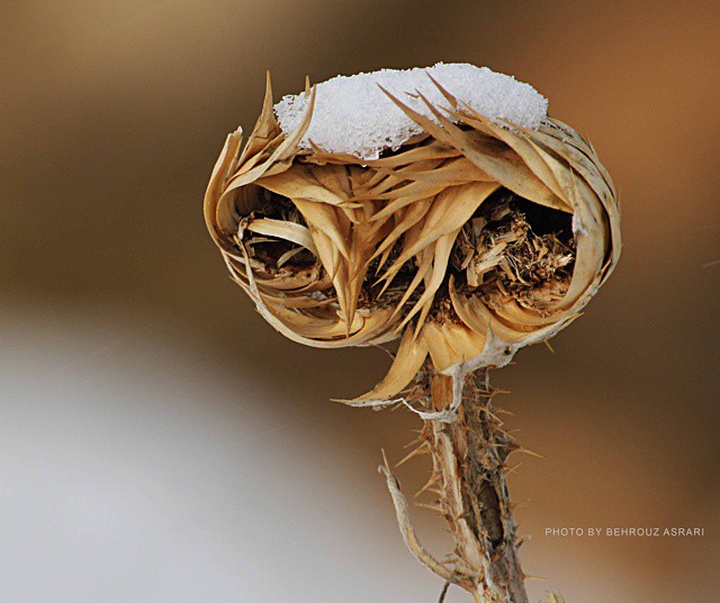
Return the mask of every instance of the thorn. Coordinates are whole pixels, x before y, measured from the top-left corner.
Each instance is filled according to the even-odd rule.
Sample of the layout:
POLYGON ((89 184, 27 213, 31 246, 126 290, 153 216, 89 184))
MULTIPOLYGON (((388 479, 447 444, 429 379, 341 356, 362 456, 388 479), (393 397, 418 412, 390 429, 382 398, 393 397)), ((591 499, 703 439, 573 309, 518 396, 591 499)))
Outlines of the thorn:
MULTIPOLYGON (((404 445, 403 448, 405 449, 409 448, 411 446, 424 442, 426 443, 423 438, 419 437, 404 445)), ((417 432, 417 429, 413 431, 417 432)))
POLYGON ((515 473, 522 465, 522 463, 517 463, 517 464, 511 467, 506 467, 506 475, 511 475, 515 473))
POLYGON ((381 448, 381 452, 383 459, 383 463, 386 470, 391 473, 390 467, 388 461, 384 448, 381 448))
POLYGON ((532 451, 523 447, 520 447, 515 450, 517 452, 527 454, 544 460, 547 458, 542 455, 538 453, 532 451))
POLYGON ((429 453, 428 446, 427 442, 424 442, 414 449, 401 460, 395 464, 396 469, 401 466, 412 458, 416 456, 421 454, 425 454, 429 453))
POLYGON ((482 407, 480 412, 482 412, 490 417, 496 421, 498 425, 497 426, 498 428, 503 425, 503 421, 495 414, 486 407, 482 407))
POLYGON ((539 581, 548 582, 548 578, 543 576, 538 576, 530 574, 525 574, 523 571, 523 576, 527 579, 531 580, 535 580, 539 581))
POLYGON ((419 497, 422 493, 426 491, 437 483, 438 479, 438 476, 433 473, 427 483, 415 494, 415 498, 419 497))
POLYGON ((514 509, 521 508, 528 506, 532 499, 528 498, 519 502, 516 502, 510 503, 511 505, 514 509))
POLYGON ((445 510, 441 507, 437 505, 430 504, 424 503, 415 503, 415 506, 429 509, 430 510, 438 513, 442 515, 445 515, 445 510))

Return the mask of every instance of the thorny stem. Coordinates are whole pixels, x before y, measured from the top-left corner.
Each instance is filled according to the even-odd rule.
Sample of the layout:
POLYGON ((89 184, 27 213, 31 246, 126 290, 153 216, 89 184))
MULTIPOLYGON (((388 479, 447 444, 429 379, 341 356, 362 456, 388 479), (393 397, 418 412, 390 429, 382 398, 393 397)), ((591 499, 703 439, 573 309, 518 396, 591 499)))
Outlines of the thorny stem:
MULTIPOLYGON (((515 524, 506 481, 507 468, 506 461, 509 454, 520 446, 502 429, 500 421, 493 415, 492 394, 486 368, 475 373, 466 376, 462 401, 456 421, 446 422, 432 419, 425 421, 423 436, 433 460, 433 490, 438 495, 437 508, 445 519, 455 543, 453 555, 445 562, 436 561, 419 543, 409 522, 406 502, 398 483, 387 467, 383 468, 395 505, 401 530, 410 549, 420 560, 444 579, 463 588, 471 594, 477 603, 528 603, 524 582, 524 574, 519 563, 515 524)), ((431 410, 443 410, 452 400, 452 378, 427 370, 423 374, 431 410)))

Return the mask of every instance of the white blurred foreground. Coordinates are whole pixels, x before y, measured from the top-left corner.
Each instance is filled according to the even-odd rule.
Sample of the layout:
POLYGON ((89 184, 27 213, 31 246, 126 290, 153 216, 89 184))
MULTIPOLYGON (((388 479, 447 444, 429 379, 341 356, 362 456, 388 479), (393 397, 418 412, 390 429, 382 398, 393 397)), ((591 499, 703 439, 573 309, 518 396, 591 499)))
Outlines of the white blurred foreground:
MULTIPOLYGON (((348 488, 342 464, 313 453, 293 426, 277 425, 261 411, 265 397, 260 379, 242 378, 242 388, 190 355, 152 345, 117 326, 14 317, 5 314, 0 359, 0 600, 16 603, 61 602, 305 602, 431 601, 441 585, 420 570, 403 550, 397 532, 367 534, 367 527, 355 520, 367 498, 348 488), (396 570, 411 572, 401 577, 396 570)), ((390 502, 381 510, 391 516, 390 502)))

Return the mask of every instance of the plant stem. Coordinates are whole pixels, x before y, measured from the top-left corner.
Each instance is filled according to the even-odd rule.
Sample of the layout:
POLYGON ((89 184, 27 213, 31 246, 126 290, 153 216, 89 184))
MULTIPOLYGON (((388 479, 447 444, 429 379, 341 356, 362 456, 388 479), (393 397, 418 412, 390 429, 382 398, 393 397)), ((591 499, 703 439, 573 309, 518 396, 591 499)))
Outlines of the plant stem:
POLYGON ((394 505, 399 526, 406 544, 415 557, 445 581, 457 585, 470 593, 477 603, 528 603, 518 552, 519 545, 506 482, 508 455, 520 446, 502 428, 502 423, 493 412, 493 391, 489 384, 488 369, 482 369, 464 376, 462 399, 455 418, 449 422, 444 412, 453 401, 453 378, 437 373, 429 362, 416 378, 415 401, 423 403, 425 423, 421 438, 423 443, 408 458, 421 451, 429 451, 433 460, 433 475, 425 487, 438 495, 436 508, 445 519, 456 548, 444 561, 439 561, 419 543, 410 519, 407 501, 387 461, 379 469, 385 476, 394 505))
MULTIPOLYGON (((457 419, 449 423, 431 419, 426 422, 424 434, 430 448, 441 509, 455 542, 457 584, 470 592, 478 603, 527 603, 528 599, 524 586, 524 575, 519 563, 515 524, 506 481, 507 467, 505 463, 509 454, 520 446, 501 428, 501 423, 492 412, 493 391, 490 387, 487 368, 467 375, 457 419)), ((430 382, 430 401, 434 410, 446 409, 453 397, 452 378, 428 371, 430 382)))

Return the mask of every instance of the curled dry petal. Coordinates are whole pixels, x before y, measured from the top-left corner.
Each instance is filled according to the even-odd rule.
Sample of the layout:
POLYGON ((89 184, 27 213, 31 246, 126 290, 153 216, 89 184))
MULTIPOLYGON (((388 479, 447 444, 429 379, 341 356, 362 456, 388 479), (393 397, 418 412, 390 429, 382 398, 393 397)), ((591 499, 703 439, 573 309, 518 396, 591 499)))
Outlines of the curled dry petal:
POLYGON ((241 131, 230 134, 212 173, 204 201, 205 220, 233 278, 252 298, 261 314, 280 332, 299 343, 322 348, 378 344, 401 337, 400 347, 388 374, 375 389, 354 401, 357 405, 399 397, 429 357, 437 372, 460 377, 476 367, 504 365, 520 347, 549 338, 574 319, 614 268, 620 253, 619 209, 613 184, 590 143, 565 124, 548 117, 537 130, 490 122, 437 85, 448 104, 442 108, 424 100, 434 120, 418 113, 397 98, 387 95, 426 132, 393 151, 389 150, 373 161, 299 146, 312 118, 314 89, 309 89, 309 110, 297 131, 285 136, 274 115, 269 77, 262 113, 243 148, 241 131))

